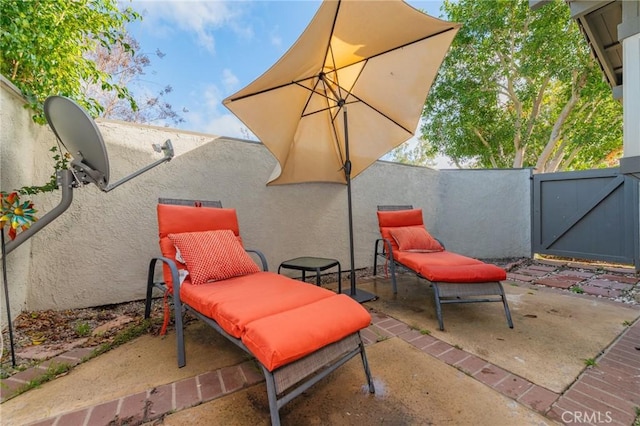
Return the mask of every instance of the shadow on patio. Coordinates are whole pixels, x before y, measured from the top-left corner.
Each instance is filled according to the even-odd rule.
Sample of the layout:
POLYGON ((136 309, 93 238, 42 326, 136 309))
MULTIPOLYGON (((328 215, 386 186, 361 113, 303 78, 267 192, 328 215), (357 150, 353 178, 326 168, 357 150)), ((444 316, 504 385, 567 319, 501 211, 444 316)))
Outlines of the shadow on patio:
MULTIPOLYGON (((443 308, 445 332, 438 331, 432 291, 427 282, 407 273, 399 275, 398 295, 392 295, 390 280, 383 275, 359 279, 358 287, 379 295, 379 299, 365 304, 372 312, 373 323, 363 333, 377 394, 368 395, 359 359, 354 359, 280 410, 283 424, 355 424, 455 424, 494 425, 606 423, 632 425, 640 402, 640 338, 639 305, 534 284, 541 281, 560 287, 577 284, 592 293, 589 288, 630 293, 639 280, 630 269, 602 270, 583 265, 526 262, 507 266, 510 271, 505 288, 516 328, 508 329, 501 304, 448 305, 443 308)), ((246 354, 197 320, 186 327, 187 365, 181 369, 176 367, 175 336, 172 332, 165 338, 147 335, 82 364, 61 377, 7 401, 0 406, 4 424, 74 425, 125 424, 217 424, 252 425, 269 423, 269 411, 263 376, 246 354)), ((81 349, 62 356, 82 358, 81 349)))

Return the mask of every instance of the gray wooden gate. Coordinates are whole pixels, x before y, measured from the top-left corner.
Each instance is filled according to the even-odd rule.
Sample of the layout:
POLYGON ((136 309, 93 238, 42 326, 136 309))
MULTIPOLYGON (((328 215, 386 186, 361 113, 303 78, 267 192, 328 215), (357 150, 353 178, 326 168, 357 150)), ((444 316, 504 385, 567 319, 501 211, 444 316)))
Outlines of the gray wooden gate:
POLYGON ((546 254, 564 257, 595 260, 634 265, 636 270, 640 270, 639 248, 640 247, 638 181, 632 178, 618 173, 618 168, 583 171, 541 174, 533 175, 532 253, 546 254))

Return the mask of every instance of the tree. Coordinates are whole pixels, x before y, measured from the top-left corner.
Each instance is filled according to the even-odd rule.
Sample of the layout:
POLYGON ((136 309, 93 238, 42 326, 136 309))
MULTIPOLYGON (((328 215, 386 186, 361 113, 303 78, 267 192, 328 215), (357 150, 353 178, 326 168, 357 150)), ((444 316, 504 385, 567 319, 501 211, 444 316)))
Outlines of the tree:
MULTIPOLYGON (((145 69, 151 65, 151 60, 148 54, 141 52, 139 42, 127 33, 124 37, 124 44, 119 44, 110 48, 100 46, 95 50, 87 53, 86 57, 95 62, 98 69, 109 74, 118 86, 128 88, 136 100, 137 109, 132 109, 131 103, 111 91, 105 91, 98 83, 84 83, 83 92, 87 98, 97 99, 103 109, 100 117, 139 123, 150 124, 169 121, 176 125, 185 121, 178 113, 174 111, 172 105, 164 101, 163 97, 172 91, 172 87, 168 85, 153 94, 141 85, 141 79, 145 74, 145 69), (127 50, 124 45, 132 47, 127 50)), ((161 59, 165 56, 160 50, 156 50, 155 56, 161 59)))
POLYGON ((104 90, 116 93, 119 98, 127 100, 135 111, 137 105, 126 87, 113 83, 109 74, 98 69, 95 63, 86 56, 86 52, 95 51, 99 46, 108 49, 118 45, 130 53, 133 49, 125 41, 125 24, 142 17, 130 8, 119 9, 117 0, 32 0, 28 1, 0 0, 0 72, 15 84, 29 100, 29 107, 36 112, 34 119, 40 123, 44 123, 42 104, 48 95, 59 94, 75 100, 84 107, 96 118, 103 109, 96 99, 84 98, 82 91, 83 84, 91 83, 98 84, 104 90))
POLYGON ((528 1, 490 1, 461 0, 444 2, 443 8, 448 19, 464 24, 455 39, 434 83, 424 109, 419 159, 432 158, 438 153, 450 157, 457 165, 482 168, 533 167, 538 172, 605 167, 608 156, 622 145, 622 105, 612 98, 611 92, 575 23, 571 20, 568 7, 561 1, 551 2, 535 11, 530 10, 528 1))

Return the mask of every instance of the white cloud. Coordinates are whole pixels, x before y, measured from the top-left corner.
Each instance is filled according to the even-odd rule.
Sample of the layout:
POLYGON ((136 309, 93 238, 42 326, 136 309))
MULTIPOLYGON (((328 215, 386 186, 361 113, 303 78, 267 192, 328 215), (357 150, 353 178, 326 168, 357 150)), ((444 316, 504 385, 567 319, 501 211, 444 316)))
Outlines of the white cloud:
POLYGON ((229 69, 223 69, 223 77, 222 81, 226 92, 231 92, 235 90, 239 87, 240 82, 237 76, 229 69))
POLYGON ((270 39, 270 43, 274 46, 278 47, 278 48, 282 47, 282 42, 283 42, 282 38, 280 34, 279 27, 275 27, 270 33, 269 37, 270 39))
POLYGON ((230 113, 224 114, 212 119, 208 120, 206 127, 206 133, 210 133, 222 136, 239 138, 243 139, 247 139, 248 137, 253 140, 257 140, 253 134, 249 133, 246 127, 237 117, 230 113))
MULTIPOLYGON (((255 136, 249 132, 244 124, 234 115, 222 105, 222 93, 217 85, 208 85, 202 91, 190 93, 191 104, 189 107, 189 112, 185 117, 188 123, 184 127, 190 130, 218 136, 232 137, 256 140, 255 136)), ((225 80, 236 78, 229 73, 225 75, 225 80)))
POLYGON ((168 37, 181 31, 191 34, 195 37, 197 43, 212 53, 215 53, 215 42, 214 31, 224 26, 238 29, 243 32, 247 31, 234 23, 242 14, 238 6, 243 2, 207 1, 184 0, 178 1, 140 0, 134 0, 131 6, 145 16, 142 23, 150 33, 168 37))

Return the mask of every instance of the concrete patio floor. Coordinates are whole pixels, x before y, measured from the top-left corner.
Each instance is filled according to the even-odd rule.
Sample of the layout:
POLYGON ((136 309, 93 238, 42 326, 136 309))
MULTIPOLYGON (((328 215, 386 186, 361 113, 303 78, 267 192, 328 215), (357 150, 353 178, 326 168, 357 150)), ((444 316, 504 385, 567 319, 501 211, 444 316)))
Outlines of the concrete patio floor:
MULTIPOLYGON (((640 402, 640 307, 564 290, 534 285, 535 281, 557 279, 558 283, 573 275, 566 273, 577 269, 554 266, 531 273, 514 267, 504 283, 515 327, 508 329, 501 303, 450 305, 443 307, 445 331, 438 331, 431 285, 409 273, 399 275, 398 294, 392 295, 389 277, 381 276, 359 280, 358 288, 375 293, 379 299, 364 304, 372 312, 372 324, 362 332, 377 393, 367 394, 360 359, 354 359, 280 410, 283 425, 362 425, 377 424, 410 425, 424 424, 487 425, 605 424, 633 425, 640 402)), ((1 424, 22 425, 193 424, 250 425, 270 423, 265 384, 260 371, 245 353, 197 320, 186 328, 187 365, 181 369, 176 366, 175 336, 172 332, 164 338, 146 335, 75 367, 67 374, 0 404, 1 424)), ((634 274, 612 274, 628 285, 639 285, 634 274)), ((71 361, 83 357, 83 349, 64 354, 71 361)), ((580 272, 586 285, 597 274, 580 272)))

